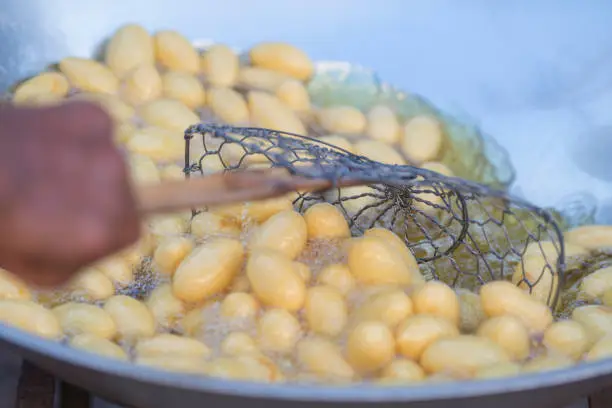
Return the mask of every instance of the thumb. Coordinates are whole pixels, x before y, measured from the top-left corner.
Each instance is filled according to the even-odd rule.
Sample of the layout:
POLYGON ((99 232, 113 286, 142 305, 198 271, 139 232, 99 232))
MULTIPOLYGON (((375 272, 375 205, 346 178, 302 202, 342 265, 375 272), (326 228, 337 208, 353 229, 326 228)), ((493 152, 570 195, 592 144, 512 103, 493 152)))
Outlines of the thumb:
POLYGON ((113 121, 105 109, 101 106, 95 103, 83 101, 73 101, 51 108, 55 111, 50 112, 59 125, 66 129, 65 136, 80 138, 94 138, 111 142, 112 138, 113 121))

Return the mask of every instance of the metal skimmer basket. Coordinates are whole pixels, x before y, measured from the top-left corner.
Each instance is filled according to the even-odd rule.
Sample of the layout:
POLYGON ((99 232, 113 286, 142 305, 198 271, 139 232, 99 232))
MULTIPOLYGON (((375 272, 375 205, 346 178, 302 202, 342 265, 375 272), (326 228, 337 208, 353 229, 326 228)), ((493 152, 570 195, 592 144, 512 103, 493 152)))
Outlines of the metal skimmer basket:
POLYGON ((471 182, 411 166, 383 164, 308 137, 266 129, 209 124, 191 126, 185 133, 186 144, 185 171, 188 177, 208 174, 219 171, 238 171, 251 168, 273 167, 285 169, 293 175, 326 179, 336 185, 346 178, 365 180, 368 185, 353 187, 336 187, 317 193, 296 192, 293 197, 294 207, 300 212, 317 203, 326 202, 336 206, 346 217, 354 235, 360 235, 370 228, 379 227, 388 229, 400 236, 415 256, 425 277, 440 280, 456 288, 475 290, 483 283, 494 280, 510 280, 527 290, 554 309, 562 286, 564 263, 563 239, 559 226, 548 212, 505 193, 471 182))

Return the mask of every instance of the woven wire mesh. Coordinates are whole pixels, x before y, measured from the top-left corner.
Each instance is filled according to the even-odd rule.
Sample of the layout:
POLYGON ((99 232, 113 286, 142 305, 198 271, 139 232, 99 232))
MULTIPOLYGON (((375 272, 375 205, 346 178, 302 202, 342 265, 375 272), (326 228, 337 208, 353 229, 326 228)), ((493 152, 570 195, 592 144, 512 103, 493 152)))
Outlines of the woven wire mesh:
POLYGON ((372 227, 384 227, 401 237, 414 254, 426 278, 441 280, 454 287, 474 289, 488 281, 506 279, 537 293, 539 298, 554 307, 557 301, 564 266, 563 243, 559 227, 547 212, 526 202, 510 197, 505 193, 471 182, 411 166, 382 164, 309 137, 266 129, 200 123, 186 130, 185 173, 190 176, 265 167, 283 168, 294 175, 327 179, 337 186, 345 178, 364 180, 365 186, 335 187, 323 192, 295 192, 294 208, 301 213, 314 204, 325 202, 333 204, 345 215, 354 236, 359 236, 372 227))

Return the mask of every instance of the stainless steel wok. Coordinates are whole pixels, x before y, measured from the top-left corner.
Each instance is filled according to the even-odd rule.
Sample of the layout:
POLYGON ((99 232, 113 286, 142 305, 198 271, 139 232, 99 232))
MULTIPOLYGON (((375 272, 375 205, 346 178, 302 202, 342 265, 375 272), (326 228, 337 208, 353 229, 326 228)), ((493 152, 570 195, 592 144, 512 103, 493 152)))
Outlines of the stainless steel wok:
MULTIPOLYGON (((612 223, 612 128, 612 30, 608 23, 612 17, 612 3, 604 1, 562 2, 555 0, 496 2, 481 0, 452 1, 378 0, 249 1, 245 0, 203 1, 99 0, 4 0, 0 6, 0 93, 13 82, 43 69, 46 65, 68 55, 88 56, 94 53, 102 38, 124 23, 136 21, 151 29, 176 28, 191 38, 213 38, 242 48, 260 40, 282 39, 303 47, 317 60, 344 60, 369 65, 393 85, 423 94, 441 108, 477 122, 509 151, 518 174, 514 191, 541 205, 558 205, 577 192, 598 205, 597 222, 612 223)), ((157 371, 85 354, 2 326, 0 336, 3 345, 62 378, 119 404, 141 407, 245 406, 264 407, 299 406, 376 403, 380 406, 429 407, 557 407, 612 384, 612 361, 581 365, 571 369, 504 380, 378 388, 361 386, 328 388, 282 385, 264 385, 199 378, 157 371)))

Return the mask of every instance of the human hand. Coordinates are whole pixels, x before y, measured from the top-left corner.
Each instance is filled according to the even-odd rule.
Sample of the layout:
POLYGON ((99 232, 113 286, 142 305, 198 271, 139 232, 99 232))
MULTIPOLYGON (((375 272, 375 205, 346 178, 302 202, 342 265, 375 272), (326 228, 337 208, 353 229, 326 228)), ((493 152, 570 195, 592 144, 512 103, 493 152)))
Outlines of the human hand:
POLYGON ((87 103, 68 103, 60 106, 45 108, 20 108, 0 105, 0 266, 35 285, 47 286, 62 284, 81 268, 136 241, 139 233, 139 221, 124 161, 112 141, 112 121, 100 107, 87 103))

